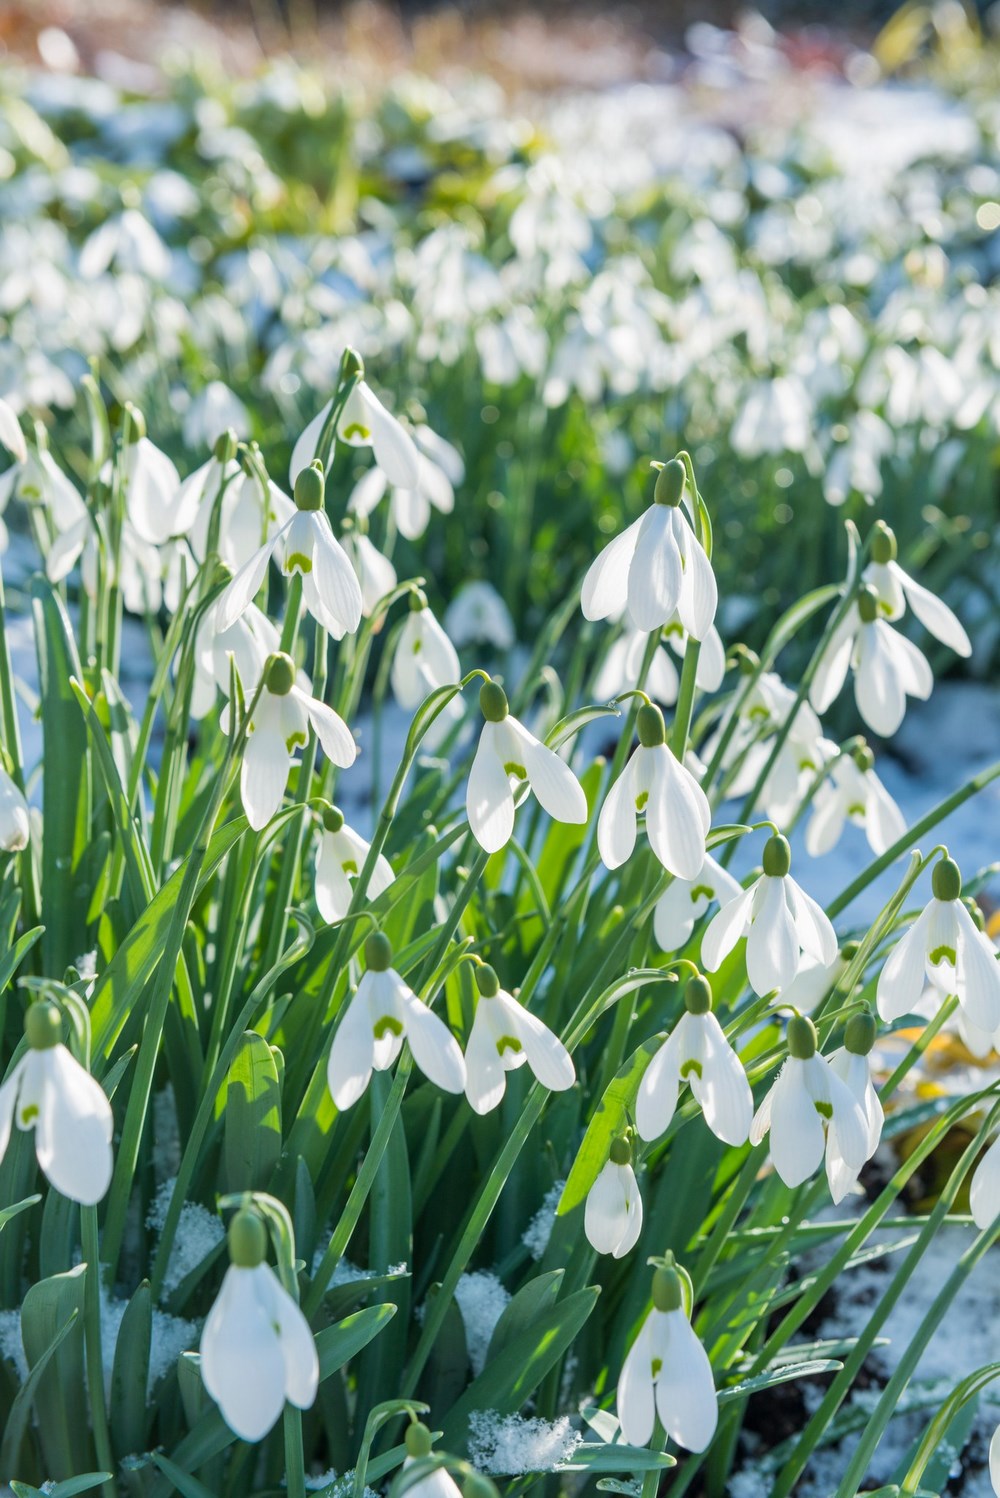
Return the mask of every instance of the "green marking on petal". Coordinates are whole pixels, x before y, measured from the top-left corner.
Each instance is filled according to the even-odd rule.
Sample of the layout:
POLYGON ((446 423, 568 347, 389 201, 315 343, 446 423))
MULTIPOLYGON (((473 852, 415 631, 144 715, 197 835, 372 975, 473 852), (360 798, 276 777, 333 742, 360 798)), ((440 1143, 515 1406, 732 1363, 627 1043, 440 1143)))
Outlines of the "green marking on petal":
POLYGON ((832 1104, 824 1102, 815 1101, 814 1106, 816 1110, 822 1117, 828 1121, 832 1119, 833 1113, 832 1104))
POLYGON ((388 1034, 399 1036, 403 1035, 403 1027, 400 1021, 392 1015, 383 1015, 378 1019, 373 1028, 373 1033, 376 1040, 380 1040, 388 1034))
POLYGON ((413 656, 417 656, 421 651, 422 647, 422 641, 418 638, 413 641, 411 648, 413 656))
POLYGON ((859 803, 855 803, 848 806, 848 816, 852 818, 857 817, 864 818, 866 809, 864 805, 859 803))
POLYGON ((691 888, 690 896, 692 903, 696 903, 700 897, 709 900, 714 898, 715 893, 712 887, 705 885, 696 885, 691 888))
POLYGON ((345 874, 352 874, 357 875, 358 871, 357 865, 354 860, 348 860, 342 863, 342 868, 345 874))
POLYGON ((346 441, 356 437, 363 442, 370 441, 371 433, 369 429, 359 422, 353 422, 345 426, 343 430, 343 435, 346 441))
POLYGON ((20 1114, 21 1126, 27 1128, 39 1115, 39 1109, 36 1104, 31 1103, 21 1109, 20 1114))
POLYGON ((505 1051, 508 1050, 515 1054, 521 1052, 523 1048, 521 1043, 516 1037, 508 1035, 503 1035, 497 1041, 497 1051, 502 1056, 505 1051))
POLYGON ((703 1073, 701 1063, 695 1059, 689 1059, 683 1063, 680 1069, 680 1075, 681 1079, 686 1080, 690 1075, 694 1074, 701 1080, 703 1073))
POLYGON ((509 776, 514 776, 519 779, 523 780, 527 778, 527 773, 525 767, 512 761, 504 763, 504 771, 509 776))
POLYGON ((642 791, 635 799, 636 810, 641 811, 643 810, 648 801, 648 791, 642 791))
POLYGON ((301 553, 296 552, 286 556, 285 563, 285 572, 289 575, 295 571, 305 574, 311 573, 313 566, 312 559, 301 553))
POLYGON ((651 1374, 654 1379, 657 1377, 663 1366, 662 1359, 658 1358, 652 1358, 651 1365, 651 1374))
POLYGON ((957 955, 954 948, 947 946, 940 946, 929 953, 929 961, 932 966, 938 966, 947 961, 953 967, 957 967, 957 955))
POLYGON ((286 746, 290 754, 298 746, 305 747, 307 740, 307 735, 299 731, 294 731, 286 740, 286 746))

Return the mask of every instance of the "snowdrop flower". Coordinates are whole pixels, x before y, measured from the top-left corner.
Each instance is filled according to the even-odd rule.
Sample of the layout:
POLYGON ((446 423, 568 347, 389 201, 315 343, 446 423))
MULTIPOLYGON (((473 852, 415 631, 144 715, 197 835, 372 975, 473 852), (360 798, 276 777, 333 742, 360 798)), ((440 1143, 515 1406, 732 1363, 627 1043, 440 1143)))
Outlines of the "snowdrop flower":
MULTIPOLYGON (((413 487, 392 486, 391 510, 394 521, 401 535, 410 540, 418 539, 426 529, 433 507, 443 514, 450 514, 454 508, 454 483, 464 479, 464 464, 456 449, 423 424, 414 429, 413 435, 418 449, 418 479, 413 487)), ((362 517, 368 517, 385 494, 390 482, 381 468, 377 466, 363 475, 354 488, 348 502, 348 511, 362 517)))
POLYGON ((241 399, 223 382, 216 380, 208 383, 193 399, 185 415, 183 425, 183 437, 188 448, 201 449, 214 446, 218 439, 230 429, 239 437, 246 437, 250 430, 249 412, 241 399))
POLYGON ((837 938, 831 923, 819 905, 808 896, 790 875, 791 854, 786 838, 774 834, 764 847, 762 875, 732 900, 723 905, 710 924, 702 939, 702 962, 708 971, 716 971, 742 935, 747 935, 746 962, 750 985, 759 996, 786 989, 801 968, 804 955, 831 964, 837 955, 837 938))
POLYGON ((871 549, 872 560, 865 569, 863 579, 876 593, 880 612, 892 623, 903 617, 908 604, 914 614, 932 636, 964 659, 972 654, 972 644, 966 631, 952 610, 941 600, 909 576, 898 563, 896 537, 891 529, 880 520, 875 526, 871 549))
POLYGON ((584 617, 596 622, 627 610, 636 627, 648 632, 665 625, 676 615, 689 634, 698 640, 704 639, 714 620, 717 604, 717 588, 711 565, 681 506, 686 476, 682 462, 676 458, 661 468, 656 479, 653 505, 598 555, 584 579, 581 601, 584 617))
POLYGON ((789 1021, 787 1035, 788 1057, 754 1117, 750 1132, 750 1143, 757 1146, 770 1131, 770 1152, 776 1172, 788 1188, 795 1188, 815 1173, 823 1159, 825 1149, 834 1148, 836 1160, 856 1175, 868 1159, 869 1122, 856 1097, 817 1049, 816 1029, 807 1017, 796 1015, 789 1021))
POLYGON ((506 1091, 506 1073, 527 1064, 538 1082, 551 1091, 563 1091, 572 1086, 576 1077, 573 1061, 563 1044, 547 1026, 501 987, 494 969, 485 963, 475 969, 479 997, 465 1055, 467 1099, 476 1113, 485 1114, 500 1105, 506 1091))
POLYGON ((195 672, 191 703, 192 716, 201 719, 214 707, 218 691, 228 695, 230 687, 230 657, 234 658, 245 698, 253 696, 269 658, 279 651, 280 641, 277 629, 253 603, 237 622, 224 632, 218 628, 218 600, 206 610, 196 637, 194 651, 195 672))
POLYGON ((172 460, 147 438, 144 417, 136 408, 129 406, 128 438, 122 460, 122 470, 128 516, 138 536, 150 545, 159 546, 184 530, 186 518, 179 508, 180 476, 172 460))
MULTIPOLYGON (((444 1467, 430 1467, 426 1476, 416 1478, 408 1482, 405 1489, 406 1498, 463 1498, 462 1491, 451 1475, 444 1467)), ((423 1462, 429 1466, 428 1459, 432 1457, 432 1434, 428 1427, 421 1422, 413 1420, 407 1428, 404 1439, 406 1454, 403 1463, 403 1471, 423 1462)), ((471 1485, 466 1481, 466 1489, 471 1485)))
POLYGON ((264 472, 255 449, 256 463, 247 455, 241 465, 235 461, 236 441, 234 432, 228 431, 217 440, 212 457, 183 482, 178 505, 184 516, 192 547, 197 557, 203 561, 213 550, 235 574, 250 563, 261 546, 270 540, 296 516, 296 509, 292 501, 264 472))
POLYGON ((804 453, 809 443, 813 417, 813 407, 807 391, 798 378, 783 376, 754 384, 748 393, 730 434, 731 445, 738 455, 749 458, 767 454, 804 453))
POLYGON ((981 1231, 989 1228, 1000 1215, 1000 1136, 997 1136, 978 1162, 974 1171, 970 1191, 970 1210, 976 1225, 981 1231))
POLYGON ((940 989, 956 995, 968 1022, 982 1031, 992 1032, 1000 1028, 1000 966, 988 937, 980 932, 961 898, 962 884, 960 870, 954 861, 945 856, 936 863, 932 876, 932 899, 890 955, 880 975, 877 988, 877 1007, 883 1020, 890 1022, 912 1012, 921 995, 925 975, 940 989))
POLYGON ((27 462, 27 449, 25 439, 15 412, 6 400, 0 399, 0 442, 14 458, 18 462, 23 464, 27 462))
POLYGON ((992 1436, 989 1448, 989 1464, 990 1478, 994 1493, 1000 1498, 1000 1427, 998 1427, 992 1436))
MULTIPOLYGON (((412 713, 434 690, 460 683, 461 669, 457 653, 443 628, 434 617, 421 590, 415 589, 410 596, 410 610, 399 634, 391 666, 390 679, 394 697, 401 708, 412 713)), ((463 715, 462 699, 457 695, 447 702, 428 730, 424 740, 430 749, 439 745, 463 715)))
POLYGON ((644 1446, 651 1440, 657 1413, 668 1436, 684 1448, 698 1453, 706 1449, 715 1433, 718 1417, 718 1402, 709 1358, 692 1328, 684 1303, 683 1283, 670 1258, 654 1270, 652 1291, 653 1305, 624 1362, 617 1392, 617 1409, 623 1437, 629 1445, 644 1446))
MULTIPOLYGON (((635 627, 626 613, 626 629, 611 646, 595 681, 593 691, 597 700, 609 700, 639 687, 642 666, 650 634, 635 627)), ((669 644, 673 652, 683 660, 688 636, 676 617, 666 625, 663 632, 663 643, 656 649, 643 686, 653 700, 669 707, 676 702, 679 690, 679 672, 665 646, 669 644)), ((714 624, 707 633, 699 655, 695 686, 702 692, 714 692, 721 686, 725 673, 725 651, 714 624)))
POLYGON ((621 1258, 635 1246, 641 1233, 643 1218, 642 1201, 632 1164, 632 1152, 627 1137, 616 1137, 611 1143, 608 1160, 587 1195, 584 1222, 586 1237, 595 1251, 621 1258))
POLYGON ((363 617, 370 618, 378 605, 397 585, 397 573, 391 561, 379 551, 360 527, 355 525, 345 525, 342 535, 342 544, 353 566, 361 588, 363 617))
POLYGON ((113 265, 118 271, 143 277, 155 282, 164 281, 170 274, 172 262, 171 251, 138 207, 126 207, 122 214, 103 223, 87 238, 81 250, 78 265, 80 275, 86 280, 96 279, 113 265))
MULTIPOLYGON (((872 1159, 880 1141, 884 1120, 883 1109, 873 1084, 869 1057, 877 1036, 877 1027, 873 1017, 867 1009, 851 1017, 846 1024, 844 1046, 832 1053, 829 1059, 829 1068, 846 1086, 859 1105, 867 1125, 866 1160, 872 1159)), ((826 1169, 833 1203, 838 1205, 857 1182, 858 1171, 844 1158, 840 1133, 832 1130, 827 1142, 826 1169)))
POLYGON ((855 672, 855 699, 859 713, 871 729, 883 737, 890 737, 899 727, 904 717, 907 695, 926 700, 933 689, 933 674, 922 652, 881 617, 878 597, 873 587, 865 583, 832 638, 814 676, 809 698, 817 713, 824 713, 839 693, 851 667, 855 672))
MULTIPOLYGON (((360 370, 362 376, 350 391, 337 422, 335 438, 351 446, 371 446, 377 465, 389 483, 404 490, 414 491, 420 483, 420 456, 411 436, 377 398, 363 379, 363 367, 355 354, 344 375, 360 370)), ((300 473, 315 460, 322 431, 335 403, 331 400, 309 424, 295 443, 290 466, 290 481, 294 485, 300 473)))
POLYGON ((327 1080, 335 1105, 341 1113, 358 1101, 367 1089, 373 1070, 385 1071, 396 1061, 405 1037, 417 1066, 434 1084, 451 1093, 460 1094, 466 1086, 466 1066, 459 1045, 447 1026, 409 987, 392 967, 392 947, 383 933, 375 931, 365 942, 366 969, 336 1031, 328 1062, 327 1080))
POLYGON ((862 744, 850 753, 839 754, 834 745, 824 739, 823 743, 833 757, 829 776, 818 788, 812 802, 812 811, 805 835, 805 846, 810 856, 818 857, 830 851, 837 843, 847 820, 863 828, 872 851, 880 856, 905 833, 906 823, 901 811, 874 771, 874 756, 867 745, 862 744))
MULTIPOLYGON (((346 823, 342 813, 335 807, 327 807, 322 814, 322 831, 317 855, 315 873, 315 893, 318 907, 323 919, 331 923, 341 920, 347 915, 352 896, 351 877, 359 874, 368 856, 370 845, 346 823)), ((387 858, 379 853, 368 883, 367 896, 369 900, 377 899, 394 880, 394 874, 387 858)))
POLYGON ((21 791, 5 768, 0 764, 0 851, 13 852, 23 850, 28 844, 30 832, 30 821, 28 805, 21 791))
POLYGON ((695 879, 704 865, 711 815, 707 798, 691 772, 676 759, 666 743, 664 720, 659 707, 647 702, 639 708, 636 723, 640 743, 605 799, 598 822, 598 845, 603 861, 610 870, 618 867, 630 857, 636 842, 638 812, 645 812, 646 831, 652 850, 667 871, 683 879, 695 879))
POLYGON ((839 983, 859 950, 859 943, 847 941, 841 948, 832 962, 828 963, 804 956, 797 975, 790 985, 778 996, 782 1003, 802 1013, 811 1014, 839 983))
POLYGON ((0 1159, 6 1153, 14 1122, 23 1131, 34 1128, 36 1156, 40 1167, 53 1187, 65 1197, 85 1205, 95 1205, 105 1194, 111 1181, 113 1116, 110 1104, 98 1082, 85 1070, 61 1041, 62 1023, 58 1007, 47 1000, 30 1004, 25 1015, 25 1037, 29 1047, 0 1088, 0 1159))
POLYGON ((241 797, 250 827, 260 831, 277 812, 283 797, 295 750, 306 745, 310 725, 314 729, 325 753, 336 766, 346 768, 353 764, 357 751, 351 732, 338 714, 297 685, 294 665, 289 656, 279 653, 271 657, 265 669, 264 685, 250 724, 241 769, 241 797))
POLYGON ((87 518, 87 510, 82 497, 74 485, 58 466, 47 448, 43 447, 35 451, 28 452, 25 459, 12 465, 0 477, 0 511, 4 510, 11 498, 19 498, 26 503, 41 503, 46 507, 52 520, 56 539, 64 532, 87 518))
POLYGON ((558 821, 574 824, 586 824, 588 812, 585 794, 572 770, 555 752, 537 740, 508 710, 507 696, 497 682, 486 681, 480 691, 480 706, 485 720, 469 777, 466 805, 470 829, 485 852, 493 854, 505 846, 513 833, 515 807, 513 788, 525 782, 549 816, 558 821))
POLYGON ((675 878, 654 906, 654 936, 664 952, 678 952, 689 939, 696 923, 705 913, 714 900, 722 906, 743 893, 741 884, 706 852, 700 871, 693 880, 675 878))
POLYGON ((446 610, 444 621, 445 630, 457 647, 477 643, 490 645, 498 654, 511 649, 516 639, 513 622, 506 605, 494 587, 486 581, 476 580, 463 586, 446 610))
POLYGON ((362 597, 358 578, 346 554, 333 535, 323 504, 325 481, 321 469, 315 465, 300 472, 295 483, 295 512, 250 558, 236 574, 220 598, 218 619, 220 628, 227 629, 240 617, 258 592, 271 557, 280 544, 283 548, 282 570, 287 578, 299 573, 302 579, 303 601, 315 620, 336 640, 357 630, 362 615, 362 597))
POLYGON ((687 1080, 712 1132, 726 1144, 742 1145, 748 1137, 753 1109, 752 1093, 743 1067, 711 1009, 712 991, 707 979, 700 975, 689 980, 685 990, 685 1011, 670 1036, 643 1073, 636 1100, 636 1123, 640 1136, 647 1141, 659 1138, 667 1129, 676 1110, 680 1085, 687 1080))
POLYGON ((206 1390, 217 1403, 228 1426, 243 1440, 255 1442, 267 1435, 283 1411, 286 1400, 300 1409, 310 1408, 315 1400, 319 1379, 319 1365, 313 1336, 303 1313, 265 1261, 266 1231, 258 1212, 245 1207, 235 1214, 228 1233, 230 1261, 218 1296, 206 1320, 200 1342, 200 1367, 206 1390))

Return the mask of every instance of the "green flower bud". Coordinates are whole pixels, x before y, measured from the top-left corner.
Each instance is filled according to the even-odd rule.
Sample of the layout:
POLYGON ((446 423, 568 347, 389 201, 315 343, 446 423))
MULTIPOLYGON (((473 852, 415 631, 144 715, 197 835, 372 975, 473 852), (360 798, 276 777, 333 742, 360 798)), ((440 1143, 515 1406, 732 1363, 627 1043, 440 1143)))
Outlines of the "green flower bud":
POLYGON ((126 402, 125 408, 129 421, 125 424, 126 438, 129 445, 137 443, 147 435, 147 429, 145 419, 142 411, 130 402, 126 402))
POLYGON ((619 1135, 612 1140, 609 1150, 609 1158, 612 1163, 619 1166, 631 1165, 632 1157, 632 1152, 630 1144, 627 1138, 619 1135))
POLYGON ((282 652, 278 652, 269 657, 265 670, 265 681, 267 690, 273 695, 282 696, 288 695, 295 682, 296 672, 294 663, 288 655, 282 652))
POLYGON ((654 487, 654 503, 670 507, 676 507, 680 504, 686 480, 686 472, 683 462, 678 458, 674 458, 659 469, 654 487))
POLYGON ((859 613, 863 623, 868 624, 874 623, 878 616, 878 596, 874 588, 866 584, 859 591, 857 600, 859 613))
POLYGON ((327 832, 334 833, 339 832, 344 825, 345 819, 342 812, 336 806, 327 806, 322 813, 322 820, 324 828, 327 832))
POLYGON ((867 743, 862 743, 852 751, 852 756, 857 767, 864 773, 871 772, 874 768, 875 760, 874 755, 867 743))
POLYGON ((817 1032, 811 1020, 807 1016, 795 1015, 789 1022, 787 1032, 787 1041, 789 1056, 799 1060, 809 1060, 817 1051, 817 1032))
POLYGON ((238 443, 237 435, 232 428, 228 428, 218 436, 214 445, 213 452, 214 457, 219 463, 224 465, 232 461, 236 454, 238 443))
POLYGON ((321 463, 316 461, 297 475, 294 486, 294 498, 297 508, 301 511, 320 511, 323 506, 325 487, 325 479, 321 463))
POLYGON ((962 890, 962 879, 959 867, 950 857, 942 857, 935 866, 932 875, 932 891, 935 898, 942 901, 952 901, 960 898, 962 890))
POLYGON ((840 949, 840 956, 843 961, 847 963, 852 962, 860 950, 861 944, 856 941, 847 941, 840 949))
POLYGON ((743 643, 739 643, 734 646, 732 654, 742 675, 751 676, 760 666, 759 656, 751 649, 743 643))
POLYGON ((475 967, 476 980, 479 992, 483 997, 492 998, 500 992, 500 983, 497 975, 493 967, 487 964, 482 964, 475 967))
POLYGON ((46 999, 30 1004, 25 1014, 24 1031, 28 1044, 32 1049, 43 1050, 51 1048, 62 1041, 62 1019, 57 1005, 46 999))
POLYGON ((884 521, 880 520, 874 525, 871 544, 871 557, 876 564, 884 565, 896 560, 897 554, 897 544, 894 532, 884 521))
POLYGON ((700 974, 691 978, 686 985, 684 996, 684 1001, 686 1009, 689 1013, 698 1015, 710 1012, 713 998, 711 985, 706 977, 700 974))
POLYGON ((663 745, 666 738, 664 720, 660 708, 652 703, 644 703, 638 710, 636 723, 639 740, 642 747, 651 748, 663 745))
POLYGON ((863 1011, 856 1013, 850 1017, 845 1028, 845 1048, 854 1055, 865 1056, 872 1050, 877 1036, 878 1029, 876 1021, 870 1010, 866 1007, 863 1011))
POLYGON ((654 1307, 661 1312, 675 1311, 683 1307, 683 1282, 677 1269, 672 1264, 668 1266, 658 1266, 654 1271, 652 1285, 652 1298, 654 1307))
POLYGON ((508 700, 504 691, 498 682, 491 680, 483 683, 479 695, 480 707, 485 719, 490 722, 499 723, 505 720, 509 713, 508 700))
POLYGON ((345 351, 341 363, 341 377, 346 380, 353 377, 364 378, 365 370, 363 361, 359 353, 349 346, 345 351))
POLYGON ((388 970, 392 963, 393 953, 391 944, 387 936, 382 931, 374 931, 367 937, 364 948, 366 965, 369 970, 379 972, 388 970))
POLYGON ((230 1259, 235 1266, 243 1268, 255 1268, 265 1259, 267 1238, 264 1222, 259 1213, 253 1208, 241 1208, 234 1216, 228 1229, 228 1243, 230 1259))
POLYGON ((789 874, 791 863, 790 847, 786 838, 778 833, 770 837, 764 847, 762 863, 764 875, 771 877, 784 877, 789 874))
POLYGON ((407 1429, 405 1435, 405 1442, 407 1453, 411 1458, 416 1459, 424 1458, 430 1455, 432 1448, 432 1437, 429 1428, 421 1422, 415 1420, 407 1429))
POLYGON ((986 922, 982 911, 977 902, 972 897, 964 897, 963 903, 968 911, 971 918, 979 931, 983 933, 986 929, 986 922))
POLYGON ((428 601, 426 595, 421 588, 413 588, 410 594, 409 601, 409 607, 411 612, 420 612, 428 607, 428 601))

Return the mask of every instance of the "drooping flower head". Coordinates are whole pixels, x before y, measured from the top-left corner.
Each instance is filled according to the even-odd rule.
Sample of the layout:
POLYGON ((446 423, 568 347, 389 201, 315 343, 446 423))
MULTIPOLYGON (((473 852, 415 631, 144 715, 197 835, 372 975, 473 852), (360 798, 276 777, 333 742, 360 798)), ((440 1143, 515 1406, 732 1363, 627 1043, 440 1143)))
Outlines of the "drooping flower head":
MULTIPOLYGON (((870 1159, 878 1148, 884 1121, 884 1112, 872 1079, 870 1057, 877 1036, 878 1026, 867 1005, 862 1011, 851 1016, 845 1028, 844 1046, 830 1054, 829 1065, 832 1073, 844 1083, 861 1108, 868 1130, 865 1160, 870 1159)), ((827 1175, 833 1202, 837 1205, 857 1183, 858 1169, 845 1158, 840 1131, 833 1131, 828 1138, 826 1154, 827 1175)))
POLYGON ((654 1141, 665 1132, 676 1110, 680 1086, 686 1080, 701 1107, 710 1130, 726 1143, 737 1146, 747 1142, 754 1103, 744 1068, 712 1011, 712 990, 708 980, 698 973, 687 982, 684 998, 685 1010, 671 1034, 644 1072, 636 1098, 636 1123, 641 1138, 654 1141))
MULTIPOLYGON (((323 919, 334 924, 348 914, 352 896, 352 881, 361 871, 368 856, 370 845, 346 823, 342 811, 331 805, 323 810, 321 822, 322 828, 315 868, 315 893, 318 907, 323 919)), ((387 858, 380 853, 372 870, 367 889, 368 899, 375 900, 394 881, 394 874, 387 858)))
POLYGON ((681 878, 695 879, 704 864, 711 816, 708 800, 694 776, 675 756, 667 745, 663 715, 657 705, 646 702, 639 710, 636 721, 639 744, 607 796, 598 821, 598 843, 603 861, 610 870, 622 865, 632 853, 636 841, 638 813, 644 812, 647 835, 654 853, 667 871, 681 878))
POLYGON ((913 643, 895 629, 881 611, 875 587, 865 583, 830 641, 815 673, 810 690, 810 700, 817 713, 825 712, 839 693, 851 668, 854 672, 855 706, 868 726, 882 737, 892 737, 904 719, 907 696, 927 700, 933 688, 933 674, 924 654, 913 643))
POLYGON ((475 967, 479 997, 465 1055, 467 1076, 465 1090, 470 1104, 477 1113, 484 1114, 501 1104, 506 1088, 506 1072, 517 1069, 526 1063, 539 1082, 552 1091, 561 1091, 573 1086, 576 1075, 572 1058, 557 1036, 511 994, 502 989, 495 970, 486 963, 475 967))
POLYGON ((965 659, 972 654, 972 645, 967 633, 953 611, 941 600, 911 577, 898 563, 896 537, 889 526, 880 520, 875 523, 870 552, 871 558, 862 579, 873 588, 876 594, 880 611, 892 623, 903 616, 908 606, 930 635, 965 659))
POLYGON ((584 1226, 587 1239, 596 1252, 613 1255, 616 1259, 624 1257, 636 1244, 641 1233, 643 1218, 642 1201, 632 1163, 632 1149, 627 1137, 619 1136, 612 1140, 608 1159, 586 1197, 584 1226))
POLYGON ((708 1447, 718 1423, 718 1401, 709 1357, 691 1326, 681 1275, 669 1254, 665 1260, 655 1262, 652 1291, 653 1305, 624 1362, 617 1390, 617 1409, 623 1437, 631 1445, 646 1445, 652 1437, 656 1414, 670 1438, 689 1451, 702 1452, 708 1447))
MULTIPOLYGON (((433 1455, 433 1442, 431 1430, 420 1421, 414 1420, 407 1428, 404 1439, 406 1454, 403 1463, 404 1472, 422 1462, 427 1469, 427 1476, 415 1476, 405 1487, 406 1498, 463 1498, 462 1491, 449 1472, 442 1466, 430 1466, 430 1460, 433 1455)), ((468 1484, 466 1484, 466 1498, 468 1498, 468 1484)))

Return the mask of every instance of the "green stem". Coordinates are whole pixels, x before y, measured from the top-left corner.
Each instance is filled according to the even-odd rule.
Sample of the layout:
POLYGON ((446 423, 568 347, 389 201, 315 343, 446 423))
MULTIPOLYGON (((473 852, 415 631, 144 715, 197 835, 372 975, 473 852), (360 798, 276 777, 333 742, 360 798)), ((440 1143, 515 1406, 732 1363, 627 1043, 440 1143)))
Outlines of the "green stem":
MULTIPOLYGON (((103 1470, 113 1474, 116 1468, 112 1453, 105 1396, 102 1343, 100 1289, 101 1273, 96 1206, 84 1205, 80 1208, 82 1247, 87 1267, 84 1287, 85 1313, 84 1325, 88 1386, 91 1420, 98 1463, 103 1470)), ((116 1486, 112 1477, 100 1484, 105 1498, 116 1498, 116 1486)))

